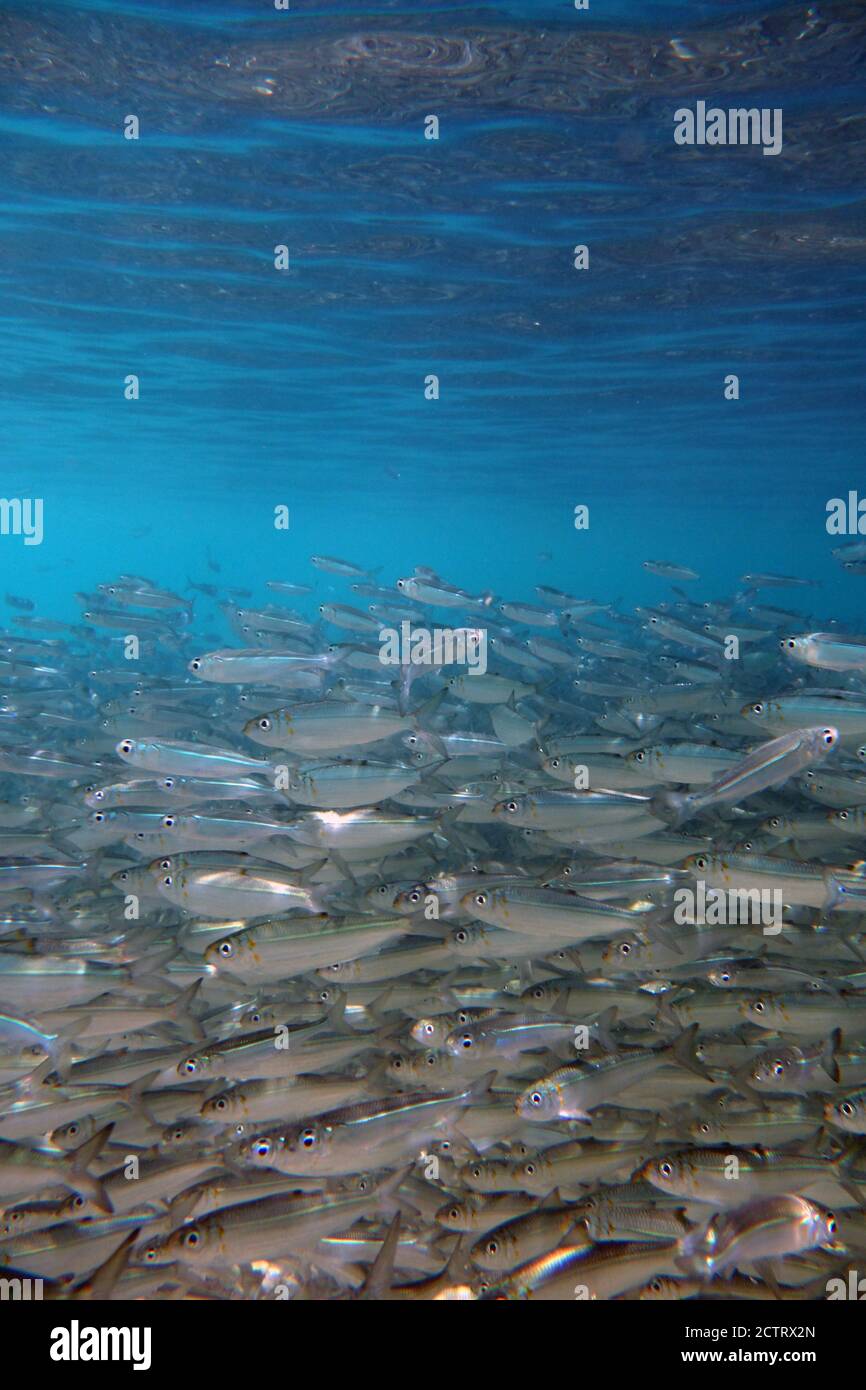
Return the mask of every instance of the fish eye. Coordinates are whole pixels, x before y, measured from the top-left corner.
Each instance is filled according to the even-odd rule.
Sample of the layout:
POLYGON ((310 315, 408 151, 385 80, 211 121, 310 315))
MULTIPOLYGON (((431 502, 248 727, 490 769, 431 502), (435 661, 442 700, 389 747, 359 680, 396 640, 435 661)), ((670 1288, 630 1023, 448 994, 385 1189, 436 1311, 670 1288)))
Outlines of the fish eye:
POLYGON ((494 1256, 498 1253, 499 1247, 497 1240, 491 1240, 487 1243, 486 1252, 489 1255, 494 1256))
POLYGON ((182 1071, 189 1075, 195 1074, 197 1070, 197 1064, 196 1059, 192 1058, 182 1063, 182 1071))
POLYGON ((473 1044, 472 1036, 466 1033, 461 1036, 460 1043, 464 1049, 470 1049, 473 1044))
POLYGON ((729 983, 731 978, 730 972, 724 971, 720 977, 723 983, 729 983))
POLYGON ((704 871, 708 866, 708 861, 706 857, 702 856, 697 856, 694 862, 697 868, 704 871))
POLYGON ((784 1066, 780 1061, 776 1061, 772 1067, 772 1071, 775 1076, 780 1077, 784 1075, 784 1066))
POLYGON ((827 746, 832 746, 836 740, 836 735, 833 729, 825 728, 822 732, 822 742, 827 746))
POLYGON ((402 1059, 399 1057, 394 1057, 391 1064, 393 1070, 398 1070, 402 1069, 403 1063, 402 1059))
POLYGON ((532 994, 533 998, 537 1000, 543 1000, 545 996, 544 988, 538 986, 533 989, 532 994))
POLYGON ((828 1213, 827 1218, 827 1226, 828 1232, 833 1236, 837 1230, 837 1222, 835 1217, 832 1213, 828 1213))
POLYGON ((558 768, 560 765, 560 758, 553 758, 550 762, 550 768, 558 768))
POLYGON ((66 1133, 68 1137, 73 1138, 77 1136, 79 1132, 79 1127, 77 1123, 73 1123, 68 1126, 66 1133))
POLYGON ((704 1134, 710 1134, 710 1127, 707 1122, 703 1122, 700 1126, 700 1132, 704 1134))
POLYGON ((401 590, 405 587, 405 581, 402 579, 398 579, 396 582, 396 587, 401 590))
POLYGON ((846 1101, 839 1106, 840 1113, 848 1117, 854 1116, 854 1107, 850 1102, 846 1101))
POLYGON ((416 903, 420 901, 423 895, 417 890, 413 890, 409 895, 409 902, 416 903))
POLYGON ((183 1236, 183 1243, 186 1248, 194 1248, 199 1244, 200 1238, 200 1232, 195 1228, 192 1229, 183 1236))
POLYGON ((645 761, 646 755, 644 751, 640 750, 635 753, 635 762, 641 762, 645 761))
POLYGON ((314 1146, 316 1141, 315 1132, 311 1129, 306 1129, 301 1136, 301 1142, 304 1147, 308 1149, 314 1146))
POLYGON ((133 749, 133 744, 131 740, 125 738, 118 746, 118 751, 122 754, 129 754, 133 749))
POLYGON ((673 1173, 673 1166, 668 1162, 666 1161, 659 1164, 659 1172, 662 1177, 670 1177, 673 1173))
POLYGON ((105 813, 101 812, 95 812, 92 817, 93 823, 97 824, 101 824, 105 822, 106 818, 105 813))
POLYGON ((623 942, 620 946, 620 953, 625 956, 630 954, 632 948, 628 942, 623 942))
POLYGON ((263 1158, 268 1156, 271 1151, 271 1144, 269 1140, 265 1139, 257 1142, 254 1147, 253 1151, 256 1156, 263 1158))
POLYGON ((437 1055, 433 1052, 427 1053, 426 1060, 427 1066, 437 1066, 437 1055))
POLYGON ((94 800, 100 800, 104 799, 104 792, 101 790, 96 790, 91 793, 94 800))
POLYGON ((458 1208, 452 1207, 448 1213, 448 1218, 453 1221, 457 1221, 460 1216, 460 1212, 458 1208))
POLYGON ((482 907, 486 906, 488 902, 488 895, 484 891, 475 896, 474 901, 476 906, 482 907))
POLYGON ((519 810, 518 803, 513 800, 506 803, 506 810, 510 813, 515 813, 519 810))
POLYGON ((764 706, 762 702, 758 702, 751 705, 751 710, 755 715, 760 715, 764 713, 764 706))
POLYGON ((525 1165, 524 1171, 526 1175, 530 1177, 534 1176, 536 1172, 536 1168, 534 1163, 529 1163, 525 1165))
POLYGON ((537 1107, 542 1104, 542 1096, 540 1092, 534 1090, 529 1097, 529 1101, 531 1105, 537 1107))
POLYGON ((214 1101, 214 1109, 218 1111, 224 1111, 227 1107, 227 1101, 221 1097, 214 1101))
POLYGON ((795 650, 796 646, 794 638, 788 638, 781 641, 780 645, 783 650, 795 650))
POLYGON ((461 944, 465 944, 468 939, 468 934, 465 930, 461 929, 454 933, 455 941, 461 944))
POLYGON ((258 727, 263 731, 268 731, 271 727, 271 723, 270 719, 266 717, 263 717, 258 720, 258 727))
POLYGON ((219 954, 225 958, 229 958, 233 953, 233 947, 230 941, 222 941, 218 948, 219 954))
POLYGON ((189 670, 196 672, 201 668, 201 662, 197 659, 193 659, 189 664, 189 670))
POLYGON ((175 817, 169 815, 163 818, 162 824, 164 828, 169 829, 174 828, 176 822, 175 817))
POLYGON ((838 813, 837 819, 844 822, 848 820, 849 816, 849 812, 843 810, 838 813))
POLYGON ((157 1257, 157 1251, 155 1247, 149 1246, 143 1253, 142 1258, 147 1262, 154 1262, 157 1257))
POLYGON ((755 1012, 759 1013, 763 1013, 765 1007, 763 1001, 759 1000, 755 1002, 754 1008, 755 1012))
POLYGON ((162 882, 163 886, 172 886, 173 880, 172 875, 167 875, 163 877, 162 882))
POLYGON ((170 870, 172 866, 172 860, 167 858, 160 861, 159 866, 161 868, 164 870, 170 870))

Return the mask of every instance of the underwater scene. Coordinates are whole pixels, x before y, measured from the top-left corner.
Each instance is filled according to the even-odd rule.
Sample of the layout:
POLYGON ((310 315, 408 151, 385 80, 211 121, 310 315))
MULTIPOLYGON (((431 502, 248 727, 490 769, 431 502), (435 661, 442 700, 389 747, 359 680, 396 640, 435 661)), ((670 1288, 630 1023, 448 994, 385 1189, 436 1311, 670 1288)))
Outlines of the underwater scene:
POLYGON ((866 1295, 866 413, 863 338, 866 11, 852 0, 377 0, 4 0, 0 7, 0 400, 4 439, 0 518, 0 1292, 3 1298, 174 1301, 516 1300, 788 1304, 866 1295))

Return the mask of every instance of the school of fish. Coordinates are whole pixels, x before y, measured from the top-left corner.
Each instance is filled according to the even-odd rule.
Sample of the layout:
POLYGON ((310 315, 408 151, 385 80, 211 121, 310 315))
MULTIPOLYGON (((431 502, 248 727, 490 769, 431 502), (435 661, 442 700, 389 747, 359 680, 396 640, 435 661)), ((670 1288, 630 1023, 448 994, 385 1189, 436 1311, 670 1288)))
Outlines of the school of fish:
MULTIPOLYGON (((211 577, 178 594, 138 575, 120 575, 79 596, 80 622, 40 617, 31 600, 10 593, 0 664, 0 1276, 42 1278, 46 1297, 136 1299, 826 1299, 866 1257, 866 791, 866 641, 832 619, 776 602, 818 603, 818 587, 794 576, 749 573, 727 600, 706 599, 693 569, 648 559, 659 602, 630 611, 540 585, 530 597, 466 592, 426 566, 393 581, 349 561, 317 555, 297 582, 273 579, 259 595, 211 577), (445 664, 436 633, 463 640, 462 657, 445 664), (397 657, 385 642, 385 631, 409 634, 397 657)), ((849 574, 866 569, 866 543, 854 542, 835 553, 849 574)))

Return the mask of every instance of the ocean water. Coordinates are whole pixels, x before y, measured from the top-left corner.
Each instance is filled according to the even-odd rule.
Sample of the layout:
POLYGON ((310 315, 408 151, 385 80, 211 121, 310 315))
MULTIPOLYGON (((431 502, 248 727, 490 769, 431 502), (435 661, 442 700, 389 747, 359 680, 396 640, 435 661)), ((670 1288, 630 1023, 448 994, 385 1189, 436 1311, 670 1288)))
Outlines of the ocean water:
MULTIPOLYGON (((184 760, 115 752, 120 738, 218 745, 253 759, 274 753, 248 719, 347 686, 372 701, 386 676, 344 654, 313 695, 266 680, 213 683, 210 704, 187 662, 209 650, 281 644, 244 613, 283 603, 308 624, 299 652, 375 642, 320 607, 371 602, 314 555, 348 560, 401 602, 398 578, 461 590, 454 607, 420 603, 430 624, 468 623, 515 644, 549 636, 570 653, 574 668, 489 656, 500 692, 476 704, 470 675, 437 705, 440 671, 393 692, 405 725, 392 740, 300 747, 287 760, 419 759, 432 801, 411 803, 411 815, 446 814, 422 850, 399 839, 372 855, 340 840, 300 839, 312 874, 330 916, 369 914, 377 882, 421 882, 476 861, 547 886, 571 859, 589 884, 604 844, 625 881, 645 843, 547 840, 552 821, 506 826, 502 798, 568 788, 540 773, 553 739, 622 737, 621 756, 655 740, 709 744, 735 760, 766 738, 829 724, 841 788, 818 796, 800 774, 828 753, 812 749, 784 780, 745 788, 747 812, 712 800, 683 825, 664 797, 693 795, 712 778, 630 782, 684 839, 653 862, 677 872, 694 852, 774 855, 791 932, 787 952, 731 946, 721 960, 777 973, 770 994, 836 1002, 771 1040, 817 1048, 812 1089, 782 1093, 803 1110, 766 1144, 809 1139, 828 1107, 865 1083, 862 916, 837 912, 820 887, 862 855, 862 819, 827 830, 829 812, 862 805, 863 664, 785 665, 778 644, 788 634, 863 634, 862 575, 831 552, 859 535, 828 530, 828 503, 866 493, 864 473, 864 12, 862 4, 757 0, 505 0, 489 3, 327 0, 8 0, 0 6, 0 409, 2 416, 0 775, 6 808, 0 827, 0 1002, 57 1029, 90 1000, 2 977, 25 951, 116 964, 110 998, 171 1007, 177 990, 203 981, 194 1013, 72 1040, 61 1061, 120 1086, 147 1069, 105 1063, 102 1048, 162 1049, 155 1088, 179 1083, 170 1050, 223 1039, 237 983, 200 951, 222 930, 277 913, 236 910, 235 899, 147 899, 142 948, 120 923, 111 877, 169 851, 154 828, 108 838, 92 820, 92 789, 131 777, 185 776, 184 760), (699 107, 776 113, 782 145, 677 143, 677 112, 699 107), (657 710, 652 701, 674 678, 658 657, 699 665, 728 702, 657 710), (502 736, 492 712, 524 720, 530 735, 463 767, 441 740, 460 730, 502 736), (487 802, 461 837, 436 774, 446 751, 455 782, 487 802), (720 633, 757 626, 740 667, 701 645, 705 613, 720 633), (808 709, 749 724, 739 705, 782 694, 814 697, 808 709), (588 627, 537 592, 539 584, 597 607, 588 627), (26 499, 41 506, 39 544, 15 532, 14 506, 26 499), (648 609, 689 625, 695 640, 653 635, 648 609), (547 607, 550 626, 525 624, 499 607, 520 601, 547 607), (789 839, 767 838, 771 814, 814 818, 789 839), (181 932, 180 954, 146 972, 135 962, 181 932), (39 751, 75 761, 65 777, 23 765, 39 751), (137 684, 121 642, 139 615, 142 644, 137 684), (816 876, 815 901, 791 887, 790 858, 816 876), (297 599, 273 592, 268 580, 311 586, 297 599), (750 616, 761 605, 788 608, 791 617, 750 616)), ((470 998, 459 951, 442 977, 424 965, 393 978, 417 990, 380 1006, 371 950, 366 985, 339 974, 364 1029, 386 1028, 362 1062, 378 1097, 397 1095, 393 1057, 423 1001, 470 998)), ((617 973, 593 933, 561 938, 538 927, 539 951, 504 985, 511 954, 478 948, 473 966, 506 1008, 532 982, 580 969, 583 984, 633 992, 660 977, 617 973), (587 956, 552 958, 588 939, 587 956)), ((706 1003, 707 972, 665 957, 683 1030, 697 1018, 702 1055, 741 1108, 755 1095, 736 1086, 763 1043, 760 1024, 706 1003)), ((623 1158, 625 1178, 667 1146, 691 1145, 704 1098, 675 1077, 643 1097, 668 1128, 623 1158)), ((365 1284, 348 1255, 260 1249, 264 1258, 287 1255, 292 1296, 341 1297, 365 1284)), ((312 969, 241 983, 247 1008, 315 1005, 322 981, 312 969)), ((0 1264, 48 1278, 87 1280, 100 1261, 23 1252, 1 1226, 0 1264)), ((397 1267, 397 1281, 430 1276, 453 1253, 426 1207, 413 1228, 424 1256, 397 1267)), ((776 1275, 793 1288, 827 1276, 841 1252, 816 1236, 807 1258, 784 1249, 776 1275)), ((672 1014, 617 1023, 609 1053, 673 1043, 672 1014)), ((291 817, 328 802, 218 804, 200 788, 193 814, 291 817)), ((478 1151, 516 1159, 529 1142, 526 1118, 490 1138, 474 1091, 478 1151)), ((193 1283, 144 1286, 145 1255, 138 1247, 114 1295, 186 1297, 193 1283)), ((204 1271, 215 1297, 256 1297, 247 1251, 236 1267, 204 1271)), ((589 1137, 627 1146, 646 1115, 632 1092, 633 1117, 613 1107, 589 1137)), ((12 1093, 0 1090, 0 1138, 33 1144, 57 1130, 12 1118, 12 1093)), ((782 1196, 850 1205, 828 1171, 817 1189, 797 1169, 782 1196)), ((359 1264, 369 1266, 393 1211, 351 1212, 374 1241, 359 1264)), ((535 1076, 524 1055, 496 1081, 511 1102, 535 1076)), ((20 1060, 0 1027, 0 1088, 22 1078, 20 1060)), ((111 1111, 121 1144, 169 1143, 111 1111)), ((657 918, 672 880, 621 907, 657 918)), ((543 1125, 545 1144, 583 1134, 579 1116, 543 1125)), ((146 1209, 142 1241, 172 1240, 162 1210, 146 1209)), ((0 1185, 0 1206, 55 1190, 36 1176, 27 1192, 0 1185)), ((198 1106, 164 1104, 161 1123, 198 1122, 198 1106)), ((861 1223, 849 1214, 842 1254, 865 1249, 861 1223)), ((751 1116, 732 1143, 763 1142, 762 1118, 751 1116)), ((328 1178, 378 1170, 369 1151, 328 1178)), ((689 1221, 713 1214, 713 1196, 690 1197, 689 1221)), ((569 1202, 597 1190, 599 1175, 561 1190, 569 1202)), ((233 1138, 207 1131, 208 1156, 226 1154, 233 1138)), ((268 1073, 219 1070, 206 1078, 248 1082, 268 1073)), ((822 1158, 836 1164, 843 1140, 822 1134, 822 1158)), ((107 1209, 97 1203, 81 1219, 85 1241, 107 1209)), ((407 805, 383 793, 372 799, 388 818, 407 805)), ((748 1251, 720 1275, 756 1274, 748 1251)), ((442 1201, 465 1190, 453 1173, 441 1181, 442 1201)), ((150 793, 134 813, 173 812, 150 793)), ((678 1278, 669 1250, 655 1273, 678 1278)), ((423 1158, 440 1134, 416 1137, 423 1158)), ((113 1172, 104 1152, 89 1171, 113 1172)))
POLYGON ((536 581, 632 603, 661 593, 639 570, 644 558, 678 559, 702 573, 709 593, 730 593, 745 570, 793 572, 822 581, 828 612, 856 619, 859 581, 840 576, 825 528, 827 500, 856 488, 863 431, 862 9, 857 5, 595 3, 584 13, 565 3, 327 5, 297 0, 283 13, 264 3, 55 4, 3 5, 2 391, 5 495, 45 498, 45 540, 40 548, 3 544, 22 587, 65 617, 74 611, 69 595, 120 568, 175 586, 202 575, 207 549, 240 584, 299 572, 311 552, 343 553, 397 572, 427 563, 463 586, 526 594, 536 581), (784 147, 776 158, 754 147, 677 147, 672 112, 696 101, 783 109, 784 147), (290 507, 291 531, 274 535, 273 506, 290 507), (574 531, 575 505, 590 506, 590 530, 574 531), (589 246, 590 269, 574 270, 573 247, 589 246), (725 400, 724 379, 739 376, 740 400, 725 400), (288 247, 289 270, 274 269, 274 246, 288 247), (127 375, 139 377, 139 400, 123 398, 127 375), (137 141, 122 136, 127 114, 141 123, 137 141), (425 378, 439 377, 439 400, 425 400, 425 378), (428 115, 439 119, 439 140, 424 139, 428 115))

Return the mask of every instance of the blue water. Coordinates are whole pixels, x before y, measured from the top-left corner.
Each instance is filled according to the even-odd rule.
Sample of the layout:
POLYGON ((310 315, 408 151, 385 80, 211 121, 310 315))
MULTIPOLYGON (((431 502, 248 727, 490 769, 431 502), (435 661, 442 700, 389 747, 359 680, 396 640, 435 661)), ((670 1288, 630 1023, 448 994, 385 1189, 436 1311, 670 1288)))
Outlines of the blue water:
MULTIPOLYGON (((831 559, 825 503, 865 485, 864 434, 863 9, 853 4, 595 1, 580 13, 567 0, 497 3, 304 3, 278 14, 265 0, 64 3, 21 0, 0 13, 3 190, 0 202, 0 376, 4 496, 44 498, 43 545, 0 536, 1 589, 36 599, 39 612, 69 619, 79 611, 73 594, 127 571, 182 590, 189 579, 260 588, 267 578, 333 583, 309 569, 307 556, 324 552, 382 568, 383 583, 428 564, 456 584, 532 600, 536 582, 624 604, 670 597, 666 583, 641 571, 644 559, 675 559, 700 571, 707 597, 733 593, 744 571, 775 570, 822 581, 803 608, 862 627, 861 584, 831 559), (783 109, 784 150, 770 159, 757 148, 682 148, 673 143, 673 111, 698 102, 783 109), (573 269, 574 245, 590 246, 590 270, 573 269), (574 505, 590 506, 589 531, 573 529, 574 505), (273 508, 290 507, 290 530, 273 529, 273 508), (740 400, 723 399, 727 374, 740 376, 740 400), (139 116, 140 139, 122 138, 126 115, 139 116), (126 375, 140 377, 140 399, 124 400, 126 375), (274 246, 288 246, 290 270, 274 269, 274 246), (424 399, 427 375, 439 377, 439 400, 424 399), (423 138, 427 116, 439 117, 439 140, 423 138)), ((798 603, 797 591, 765 591, 765 602, 798 603)))

